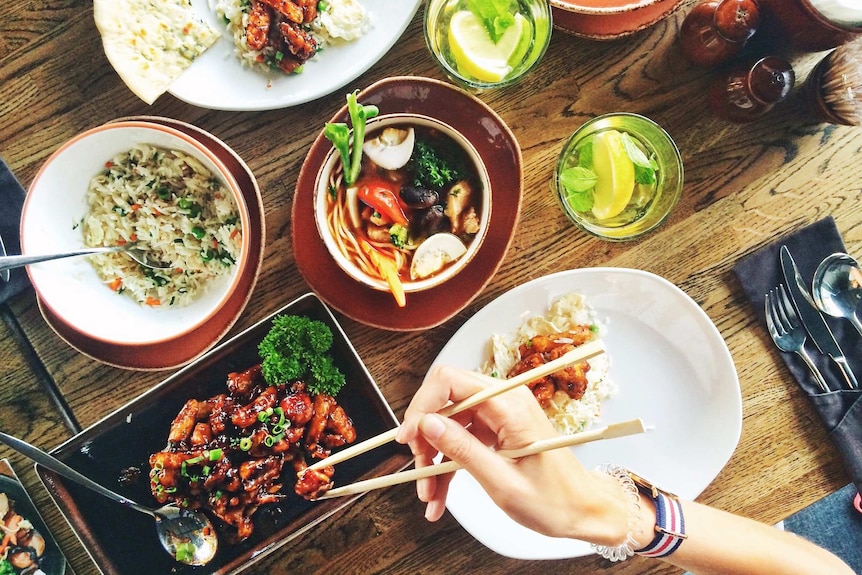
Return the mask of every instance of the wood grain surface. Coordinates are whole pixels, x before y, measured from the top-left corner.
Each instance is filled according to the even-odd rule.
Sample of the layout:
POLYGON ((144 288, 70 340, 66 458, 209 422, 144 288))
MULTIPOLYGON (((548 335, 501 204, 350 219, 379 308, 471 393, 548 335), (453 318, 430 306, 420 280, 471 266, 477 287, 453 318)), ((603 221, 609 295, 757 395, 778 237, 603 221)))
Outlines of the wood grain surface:
MULTIPOLYGON (((674 41, 682 18, 694 2, 688 0, 673 15, 646 31, 615 41, 592 41, 555 31, 547 55, 528 80, 507 89, 480 95, 512 128, 523 150, 525 186, 521 217, 513 243, 497 275, 470 305, 447 323, 424 332, 398 333, 369 328, 343 317, 338 318, 397 415, 401 415, 432 360, 458 327, 480 308, 516 285, 552 272, 592 266, 634 267, 658 274, 679 286, 705 310, 726 341, 738 370, 743 400, 743 435, 731 460, 698 500, 772 524, 846 484, 849 480, 816 415, 784 367, 730 270, 736 261, 779 236, 832 214, 851 254, 862 255, 862 161, 862 130, 812 122, 798 94, 752 124, 729 124, 710 115, 704 95, 713 73, 687 64, 674 41), (609 244, 578 231, 564 217, 548 187, 554 164, 565 139, 586 119, 610 111, 633 111, 653 118, 673 136, 682 152, 686 179, 684 195, 666 225, 641 241, 609 244)), ((293 108, 249 113, 213 111, 190 106, 166 94, 149 107, 131 94, 106 61, 90 4, 64 0, 13 0, 0 7, 0 155, 26 186, 49 154, 80 131, 122 116, 146 114, 167 116, 195 124, 224 140, 248 163, 261 185, 266 213, 266 256, 258 285, 234 332, 243 329, 310 289, 294 265, 290 215, 292 195, 305 152, 326 121, 343 103, 344 93, 390 75, 416 75, 445 79, 428 54, 422 35, 421 9, 395 47, 368 72, 330 96, 293 108)), ((562 561, 520 561, 499 556, 470 537, 449 514, 436 524, 427 523, 412 486, 404 485, 372 493, 257 564, 249 573, 506 574, 574 573, 669 574, 680 570, 639 557, 616 566, 594 556, 562 561)), ((2 306, 5 320, 0 326, 0 428, 50 450, 72 435, 74 430, 45 389, 48 378, 84 428, 165 378, 166 372, 136 372, 109 367, 75 352, 45 324, 31 290, 2 306)), ((3 448, 57 537, 77 575, 99 573, 37 479, 30 462, 3 448)), ((791 54, 799 85, 822 54, 791 54)))

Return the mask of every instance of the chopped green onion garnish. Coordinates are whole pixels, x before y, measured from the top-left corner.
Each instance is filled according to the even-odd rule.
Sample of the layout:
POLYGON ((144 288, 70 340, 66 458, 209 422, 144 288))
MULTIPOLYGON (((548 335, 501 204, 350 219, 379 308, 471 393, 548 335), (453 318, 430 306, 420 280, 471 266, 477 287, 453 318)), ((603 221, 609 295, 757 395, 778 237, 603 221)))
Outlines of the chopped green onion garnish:
POLYGON ((252 446, 252 441, 250 437, 244 437, 240 440, 239 445, 239 449, 243 451, 248 451, 252 446))
POLYGON ((185 562, 190 561, 194 558, 196 550, 195 545, 190 542, 184 542, 176 545, 176 551, 175 555, 177 560, 181 562, 185 562))

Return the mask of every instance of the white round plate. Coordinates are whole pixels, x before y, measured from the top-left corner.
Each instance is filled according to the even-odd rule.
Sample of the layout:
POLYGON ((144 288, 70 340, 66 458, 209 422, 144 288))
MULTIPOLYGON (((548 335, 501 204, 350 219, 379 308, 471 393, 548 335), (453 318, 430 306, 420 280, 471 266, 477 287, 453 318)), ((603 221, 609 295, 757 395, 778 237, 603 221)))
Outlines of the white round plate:
POLYGON ((190 0, 193 6, 201 18, 223 32, 223 37, 199 57, 171 86, 169 92, 176 97, 188 103, 205 108, 234 111, 253 111, 283 108, 305 103, 332 93, 358 77, 384 56, 402 35, 421 4, 421 0, 359 0, 371 15, 371 28, 360 39, 327 48, 305 63, 302 73, 293 75, 275 74, 269 76, 243 66, 234 51, 234 44, 224 23, 210 6, 208 0, 190 0))
MULTIPOLYGON (((495 333, 511 336, 524 319, 546 313, 549 304, 563 294, 575 292, 585 295, 607 332, 604 339, 611 361, 611 376, 619 390, 617 395, 602 404, 602 425, 641 417, 649 431, 639 435, 596 442, 572 448, 588 469, 608 462, 624 466, 684 499, 695 499, 717 475, 735 450, 740 436, 742 416, 740 387, 733 360, 720 334, 703 310, 679 288, 662 278, 644 271, 616 268, 590 268, 556 273, 528 282, 500 296, 469 319, 453 336, 433 362, 476 370, 488 357, 490 336, 495 333)), ((503 514, 469 473, 457 471, 450 488, 446 506, 459 523, 481 543, 501 555, 526 560, 571 558, 593 553, 589 544, 579 540, 550 538, 521 526, 503 514)), ((551 485, 547 496, 554 497, 551 485)))

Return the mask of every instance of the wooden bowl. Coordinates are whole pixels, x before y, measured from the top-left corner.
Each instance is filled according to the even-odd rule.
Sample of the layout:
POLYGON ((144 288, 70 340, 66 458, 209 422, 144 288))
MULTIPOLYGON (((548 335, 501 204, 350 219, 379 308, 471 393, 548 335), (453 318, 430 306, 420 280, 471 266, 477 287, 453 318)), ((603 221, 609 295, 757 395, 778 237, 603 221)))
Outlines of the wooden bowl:
POLYGON ((682 0, 550 0, 552 10, 554 27, 581 37, 602 40, 612 40, 630 35, 654 25, 666 17, 682 4, 682 0))

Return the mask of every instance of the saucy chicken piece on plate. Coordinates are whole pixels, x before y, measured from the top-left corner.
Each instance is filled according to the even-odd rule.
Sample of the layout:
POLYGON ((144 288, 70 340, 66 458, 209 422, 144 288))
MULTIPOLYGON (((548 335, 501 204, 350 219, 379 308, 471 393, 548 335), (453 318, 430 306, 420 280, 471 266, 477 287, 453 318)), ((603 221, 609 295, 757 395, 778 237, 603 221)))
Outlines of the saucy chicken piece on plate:
POLYGON ((320 459, 328 456, 333 448, 355 441, 356 433, 352 420, 332 395, 312 394, 304 382, 295 381, 278 385, 267 385, 258 364, 242 372, 227 374, 226 392, 204 400, 188 399, 171 423, 166 448, 150 456, 150 482, 152 494, 162 504, 174 502, 183 507, 205 509, 236 530, 234 539, 241 541, 253 533, 252 516, 261 505, 282 501, 289 497, 284 486, 293 482, 293 493, 310 500, 318 498, 332 487, 334 468, 306 472, 308 459, 320 459))
POLYGON ((246 26, 246 42, 250 49, 260 52, 262 58, 285 73, 291 73, 315 55, 318 49, 317 41, 304 27, 317 17, 317 5, 316 0, 252 0, 246 26))
MULTIPOLYGON (((578 326, 577 329, 557 334, 535 336, 519 347, 519 360, 507 374, 507 379, 556 359, 591 339, 593 334, 589 326, 578 326)), ((587 373, 590 368, 589 363, 585 361, 557 371, 551 374, 532 381, 527 384, 542 407, 548 407, 556 391, 563 391, 573 399, 581 399, 587 387, 587 373)))

